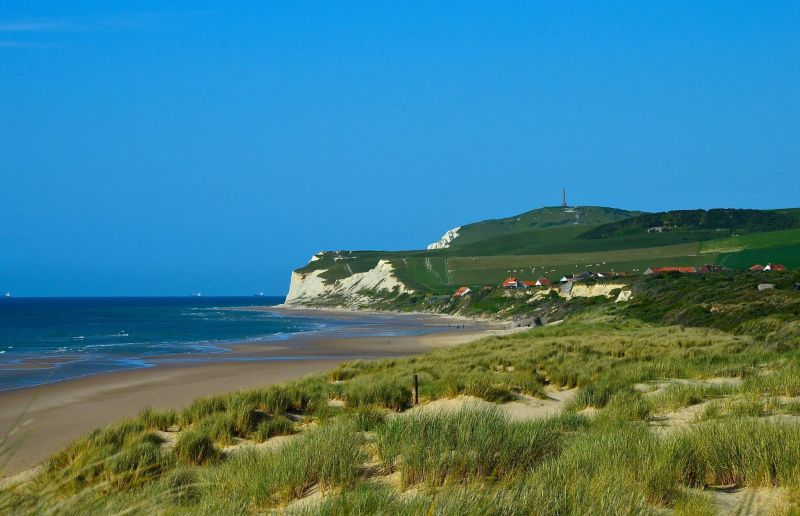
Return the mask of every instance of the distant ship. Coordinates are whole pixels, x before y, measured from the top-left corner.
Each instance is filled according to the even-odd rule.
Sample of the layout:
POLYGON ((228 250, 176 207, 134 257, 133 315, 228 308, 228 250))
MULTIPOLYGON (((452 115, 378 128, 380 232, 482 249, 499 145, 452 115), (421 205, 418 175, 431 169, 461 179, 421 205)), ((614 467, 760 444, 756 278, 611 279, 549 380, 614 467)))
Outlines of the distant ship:
POLYGON ((265 294, 262 292, 258 292, 254 294, 252 294, 256 297, 263 297, 265 294))
POLYGON ((193 297, 202 297, 202 293, 198 292, 192 294, 193 297))
POLYGON ((11 297, 11 293, 10 292, 6 292, 4 295, 5 298, 9 298, 11 297))

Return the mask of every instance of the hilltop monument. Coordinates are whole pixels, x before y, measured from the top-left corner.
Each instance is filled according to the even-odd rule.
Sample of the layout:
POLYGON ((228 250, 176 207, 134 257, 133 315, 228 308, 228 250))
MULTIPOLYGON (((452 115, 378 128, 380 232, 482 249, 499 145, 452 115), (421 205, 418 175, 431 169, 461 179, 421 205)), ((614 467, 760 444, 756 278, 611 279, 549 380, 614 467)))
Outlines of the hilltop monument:
POLYGON ((562 200, 561 207, 567 207, 566 196, 566 192, 565 188, 563 189, 562 190, 562 200))

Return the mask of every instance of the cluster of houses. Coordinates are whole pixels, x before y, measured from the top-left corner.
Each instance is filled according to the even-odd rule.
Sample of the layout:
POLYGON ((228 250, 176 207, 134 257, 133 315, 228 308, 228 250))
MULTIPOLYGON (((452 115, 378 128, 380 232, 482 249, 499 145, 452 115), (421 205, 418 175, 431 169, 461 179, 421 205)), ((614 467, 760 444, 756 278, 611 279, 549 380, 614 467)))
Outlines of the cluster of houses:
MULTIPOLYGON (((500 288, 509 289, 521 289, 537 287, 549 287, 553 286, 553 282, 545 276, 541 276, 535 281, 521 281, 514 277, 510 277, 500 284, 500 288)), ((576 274, 568 274, 561 277, 558 283, 577 282, 592 279, 614 278, 627 275, 626 273, 606 272, 595 272, 586 271, 576 274)))
MULTIPOLYGON (((514 277, 509 277, 498 286, 503 289, 524 289, 540 287, 549 288, 553 286, 553 281, 543 275, 534 281, 524 281, 514 277)), ((568 283, 582 281, 593 278, 605 278, 618 277, 626 274, 624 273, 609 273, 611 272, 595 273, 586 271, 579 274, 569 274, 564 276, 560 279, 560 283, 568 283)), ((455 297, 463 297, 469 295, 473 291, 468 287, 461 287, 452 295, 455 297)))
POLYGON ((724 270, 722 267, 714 264, 708 264, 700 267, 684 267, 680 266, 676 267, 675 266, 661 267, 649 267, 642 273, 645 275, 659 274, 672 272, 687 273, 700 273, 719 272, 724 270))
MULTIPOLYGON (((718 272, 725 269, 715 264, 711 264, 700 267, 650 267, 643 272, 644 275, 656 274, 673 272, 686 273, 701 273, 718 272)), ((749 268, 750 271, 761 271, 765 272, 774 271, 786 271, 786 266, 779 264, 772 264, 770 263, 765 266, 760 264, 756 264, 749 268)))
MULTIPOLYGON (((693 274, 698 273, 702 274, 714 272, 719 272, 724 270, 720 265, 708 264, 700 267, 669 266, 663 267, 649 267, 642 274, 649 275, 675 272, 693 274)), ((503 289, 525 289, 539 287, 551 288, 554 283, 544 275, 533 281, 522 281, 515 277, 509 277, 498 286, 503 289)), ((559 281, 562 284, 570 284, 591 279, 601 279, 627 276, 626 272, 597 272, 585 271, 578 274, 568 274, 561 277, 559 281)), ((756 264, 749 268, 750 271, 786 271, 785 265, 768 263, 767 265, 756 264)), ((473 293, 469 287, 464 286, 459 288, 452 297, 463 297, 473 293)))
POLYGON ((547 277, 542 276, 535 281, 521 281, 514 277, 510 277, 500 284, 500 288, 510 289, 540 287, 549 287, 553 284, 547 277))
POLYGON ((779 264, 773 264, 769 263, 765 266, 760 264, 756 264, 749 268, 750 271, 759 271, 763 272, 774 271, 786 271, 786 266, 779 264))

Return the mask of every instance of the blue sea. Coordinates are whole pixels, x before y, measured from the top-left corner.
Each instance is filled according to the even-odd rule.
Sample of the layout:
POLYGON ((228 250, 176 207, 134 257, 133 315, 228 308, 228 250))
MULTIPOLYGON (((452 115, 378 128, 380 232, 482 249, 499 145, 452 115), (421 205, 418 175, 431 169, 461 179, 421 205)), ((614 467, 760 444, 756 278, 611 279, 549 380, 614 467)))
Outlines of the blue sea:
MULTIPOLYGON (((346 331, 348 327, 364 323, 321 317, 300 317, 253 310, 252 306, 268 306, 284 302, 282 297, 193 297, 189 298, 0 298, 0 391, 56 382, 97 373, 152 366, 152 359, 169 355, 173 360, 224 357, 226 345, 235 342, 270 342, 306 332, 346 331)), ((376 327, 370 334, 390 333, 394 334, 413 333, 414 329, 376 327)))

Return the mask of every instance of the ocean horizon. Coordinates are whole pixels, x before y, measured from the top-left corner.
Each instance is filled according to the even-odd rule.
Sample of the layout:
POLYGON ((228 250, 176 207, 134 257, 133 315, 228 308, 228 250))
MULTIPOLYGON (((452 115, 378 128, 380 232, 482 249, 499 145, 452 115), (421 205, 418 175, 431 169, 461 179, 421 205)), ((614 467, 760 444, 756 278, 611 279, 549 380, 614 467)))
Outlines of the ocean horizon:
POLYGON ((414 333, 414 329, 389 327, 363 320, 351 320, 320 315, 286 315, 252 308, 274 306, 283 302, 285 297, 267 296, 222 297, 116 297, 0 298, 0 391, 4 391, 57 382, 99 373, 151 367, 160 359, 174 362, 204 360, 223 360, 232 343, 267 343, 285 339, 297 334, 358 331, 362 334, 380 335, 414 333))

